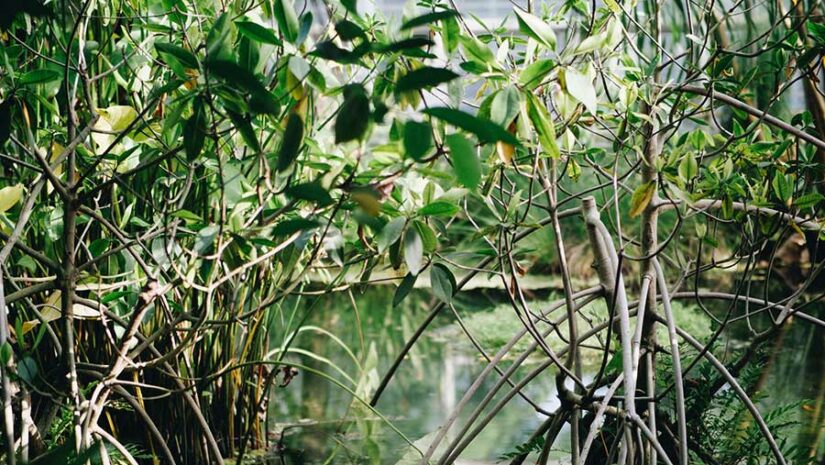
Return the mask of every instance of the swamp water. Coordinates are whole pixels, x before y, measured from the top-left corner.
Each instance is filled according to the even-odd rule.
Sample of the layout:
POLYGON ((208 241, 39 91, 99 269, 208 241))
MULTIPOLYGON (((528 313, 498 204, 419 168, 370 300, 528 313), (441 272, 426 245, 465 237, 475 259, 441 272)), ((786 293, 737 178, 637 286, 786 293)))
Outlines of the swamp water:
MULTIPOLYGON (((467 340, 449 309, 444 309, 401 366, 376 407, 383 420, 353 398, 353 392, 367 401, 405 342, 428 313, 433 300, 428 292, 415 291, 397 308, 392 307, 393 287, 360 293, 306 297, 295 308, 313 308, 293 343, 288 359, 324 374, 320 376, 303 370, 286 386, 275 388, 270 405, 270 451, 262 462, 277 464, 396 464, 419 463, 408 458, 417 457, 401 434, 424 451, 437 428, 445 421, 486 363, 467 340), (323 376, 332 377, 348 389, 343 389, 323 376)), ((804 401, 795 413, 799 424, 792 438, 804 446, 823 442, 821 423, 822 399, 825 393, 825 332, 809 325, 792 325, 764 381, 774 392, 763 402, 767 408, 778 399, 804 401)), ((466 450, 458 464, 472 465, 508 462, 504 456, 526 441, 545 418, 522 398, 514 397, 466 450)), ((464 323, 491 357, 521 326, 517 318, 498 293, 483 291, 461 292, 455 305, 464 323)), ((543 409, 552 410, 558 406, 553 370, 544 371, 522 391, 543 409)), ((677 307, 677 314, 683 315, 679 324, 695 332, 711 334, 710 320, 691 308, 677 307)), ((493 372, 466 406, 453 428, 460 427, 499 377, 493 372)), ((564 429, 556 444, 556 463, 568 453, 569 433, 564 429)), ((585 381, 590 381, 598 365, 598 359, 585 357, 585 381)), ((518 370, 516 380, 536 366, 535 361, 518 370)), ((516 348, 527 347, 528 336, 516 348)), ((730 336, 731 346, 735 345, 735 335, 730 336)))

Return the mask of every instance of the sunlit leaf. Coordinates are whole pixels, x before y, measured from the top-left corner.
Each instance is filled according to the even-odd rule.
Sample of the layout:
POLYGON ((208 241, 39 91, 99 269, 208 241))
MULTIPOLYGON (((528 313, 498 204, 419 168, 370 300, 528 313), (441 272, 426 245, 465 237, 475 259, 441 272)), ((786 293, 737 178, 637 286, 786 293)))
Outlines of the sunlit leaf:
POLYGON ((253 40, 263 43, 274 45, 282 45, 281 39, 280 41, 273 31, 259 24, 249 21, 239 21, 235 23, 238 29, 239 33, 253 40))
POLYGON ((550 25, 540 18, 517 7, 513 9, 517 17, 521 31, 551 50, 555 49, 556 41, 555 33, 550 25))

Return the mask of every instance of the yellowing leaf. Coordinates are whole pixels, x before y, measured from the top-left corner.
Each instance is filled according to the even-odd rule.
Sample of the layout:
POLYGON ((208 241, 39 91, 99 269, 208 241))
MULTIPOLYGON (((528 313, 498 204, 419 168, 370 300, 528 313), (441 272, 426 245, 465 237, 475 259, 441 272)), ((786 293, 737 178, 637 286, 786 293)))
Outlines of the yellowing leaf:
POLYGON ((506 164, 511 162, 515 149, 513 145, 500 141, 496 142, 496 149, 499 156, 502 162, 506 164))
POLYGON ((137 117, 137 112, 131 106, 117 105, 106 108, 98 109, 100 117, 94 126, 94 131, 91 136, 96 145, 98 151, 106 150, 114 141, 116 137, 116 133, 125 130, 137 117))
POLYGON ((4 213, 20 201, 23 193, 23 187, 21 183, 13 186, 8 186, 0 189, 0 213, 4 213))
POLYGON ((652 199, 656 189, 656 184, 652 180, 638 187, 633 193, 631 201, 630 216, 635 217, 639 216, 649 204, 652 199))
POLYGON ((380 213, 381 209, 381 205, 376 196, 370 193, 366 192, 354 192, 352 195, 353 200, 367 213, 372 216, 376 216, 380 213))

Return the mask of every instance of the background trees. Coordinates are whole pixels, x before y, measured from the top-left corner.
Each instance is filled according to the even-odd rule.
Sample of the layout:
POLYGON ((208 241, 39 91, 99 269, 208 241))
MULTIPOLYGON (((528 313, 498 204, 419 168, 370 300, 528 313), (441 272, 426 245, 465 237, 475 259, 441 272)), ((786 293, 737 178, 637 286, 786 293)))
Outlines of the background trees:
POLYGON ((500 388, 510 397, 552 365, 562 404, 512 458, 519 463, 530 452, 545 460, 563 424, 571 425, 569 451, 572 462, 728 463, 747 455, 767 463, 801 462, 817 456, 817 446, 793 447, 782 435, 782 417, 759 411, 760 378, 748 370, 779 345, 791 321, 821 326, 822 320, 805 310, 819 299, 822 155, 825 148, 820 56, 825 39, 816 3, 751 3, 561 2, 514 4, 510 22, 488 27, 455 4, 424 1, 398 25, 354 2, 64 1, 42 3, 11 2, 1 13, 3 67, 0 76, 0 159, 3 165, 0 342, 2 346, 5 460, 9 463, 73 455, 76 460, 140 460, 143 453, 169 463, 207 463, 266 446, 265 411, 274 384, 288 384, 295 371, 318 376, 350 392, 365 413, 383 420, 379 400, 405 356, 438 313, 453 309, 454 295, 478 273, 496 278, 523 329, 497 352, 478 346, 488 364, 466 395, 488 398, 467 424, 455 425, 457 413, 418 450, 417 461, 452 462, 501 407, 490 403, 500 388), (437 302, 379 384, 333 375, 288 357, 293 339, 310 313, 335 311, 312 305, 311 296, 390 281, 396 283, 395 306, 418 284, 430 288, 437 302), (539 272, 559 277, 563 297, 549 308, 536 308, 521 283, 539 272), (716 332, 700 339, 676 325, 674 301, 686 301, 706 311, 716 332), (738 328, 745 328, 745 346, 728 352, 719 343, 738 328), (584 381, 582 353, 597 352, 594 380, 584 381), (598 318, 583 318, 581 309, 595 298, 607 308, 598 318), (517 367, 534 351, 543 361, 525 377, 517 367), (792 288, 780 293, 770 286, 779 272, 792 288), (523 354, 509 354, 521 338, 533 340, 523 354), (480 392, 482 379, 499 377, 494 391, 480 392), (723 449, 706 432, 725 433, 723 449), (783 258, 798 266, 775 268, 783 258))

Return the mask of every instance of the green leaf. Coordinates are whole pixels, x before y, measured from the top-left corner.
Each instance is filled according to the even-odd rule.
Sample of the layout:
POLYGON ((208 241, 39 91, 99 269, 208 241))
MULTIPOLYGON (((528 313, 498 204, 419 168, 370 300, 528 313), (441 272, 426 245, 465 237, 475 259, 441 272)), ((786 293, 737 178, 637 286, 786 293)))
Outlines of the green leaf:
POLYGON ((280 46, 282 42, 273 31, 259 24, 249 21, 239 21, 235 23, 240 34, 258 42, 263 43, 280 46))
POLYGON ((808 19, 805 23, 805 26, 808 33, 814 40, 818 44, 816 45, 825 46, 825 25, 816 22, 808 19))
POLYGON ((527 89, 530 90, 535 88, 541 84, 543 80, 556 66, 556 62, 549 59, 540 59, 529 65, 520 72, 519 77, 519 83, 527 89))
POLYGON ((229 117, 235 127, 240 133, 245 143, 256 153, 261 153, 261 148, 258 139, 250 120, 241 115, 231 111, 226 111, 229 117))
POLYGON ((484 65, 491 65, 495 63, 495 57, 490 48, 475 38, 467 35, 462 35, 458 37, 466 56, 471 60, 484 65))
POLYGON ((376 238, 376 242, 378 246, 379 253, 384 253, 392 245, 399 240, 406 224, 406 218, 402 217, 397 217, 388 222, 379 233, 376 238))
POLYGON ((496 93, 493 99, 490 109, 490 119, 495 123, 507 128, 516 117, 520 109, 520 97, 517 89, 512 86, 508 86, 496 93))
POLYGON ((405 39, 387 44, 377 44, 374 49, 376 52, 383 53, 391 53, 402 52, 411 49, 419 49, 425 47, 429 47, 435 44, 430 39, 423 37, 414 37, 405 39))
POLYGON ((425 122, 411 121, 406 122, 404 126, 403 143, 405 154, 416 161, 421 161, 431 150, 433 146, 433 142, 432 129, 431 125, 425 122))
POLYGON ((777 171, 772 180, 772 186, 775 193, 782 202, 787 204, 793 195, 794 187, 793 176, 783 174, 777 171))
POLYGON ((228 44, 228 40, 232 33, 233 25, 229 20, 229 13, 223 12, 215 22, 207 35, 206 48, 206 55, 208 60, 228 59, 233 55, 232 51, 228 44))
POLYGON ((555 33, 550 25, 540 18, 517 7, 513 9, 515 11, 519 25, 519 29, 524 33, 549 49, 554 51, 556 44, 556 40, 555 33))
POLYGON ((450 150, 450 154, 453 164, 454 171, 460 183, 472 190, 477 188, 481 179, 482 171, 482 166, 475 149, 468 139, 464 136, 460 134, 451 134, 446 137, 446 143, 450 150))
POLYGON ((457 288, 457 284, 454 276, 450 270, 444 265, 440 263, 435 263, 430 270, 430 279, 433 292, 442 302, 449 304, 452 300, 453 296, 457 288))
POLYGON ((528 115, 534 128, 536 131, 543 149, 551 158, 558 159, 560 156, 560 151, 557 144, 554 124, 543 103, 532 93, 527 93, 527 105, 528 115))
POLYGON ((335 28, 339 38, 343 41, 351 41, 355 39, 362 38, 362 39, 366 38, 366 34, 360 26, 349 20, 343 20, 336 23, 335 28))
POLYGON ((344 90, 344 101, 339 110, 335 123, 335 143, 341 143, 354 140, 360 140, 364 135, 368 127, 370 112, 370 107, 369 100, 362 85, 354 84, 356 85, 348 85, 344 90))
POLYGON ((13 349, 7 340, 0 347, 0 363, 4 367, 8 365, 13 355, 13 349))
POLYGON ((424 110, 424 114, 437 118, 476 135, 480 141, 489 142, 503 141, 513 145, 520 145, 515 136, 490 120, 472 115, 462 111, 446 107, 437 107, 424 110))
POLYGON ((698 163, 696 159, 692 153, 688 153, 681 161, 678 167, 678 171, 680 178, 686 182, 691 180, 697 175, 698 171, 698 163))
POLYGON ((426 14, 412 18, 402 24, 401 30, 411 29, 416 27, 433 23, 449 18, 456 17, 460 15, 454 10, 445 10, 426 14))
POLYGON ((416 228, 407 228, 404 237, 404 260, 410 273, 417 276, 423 265, 423 255, 424 249, 422 240, 416 228))
POLYGON ((641 215, 652 199, 656 190, 656 184, 654 181, 650 181, 639 186, 632 194, 630 211, 629 213, 631 218, 641 215))
POLYGON ((286 194, 293 199, 302 200, 313 202, 321 206, 326 206, 332 204, 333 200, 329 193, 324 189, 320 183, 316 181, 294 185, 287 189, 286 194))
POLYGON ((198 158, 204 146, 207 127, 206 120, 206 113, 204 108, 204 104, 201 98, 197 98, 193 104, 193 115, 184 123, 184 131, 183 135, 185 152, 189 160, 192 161, 198 158))
POLYGON ((272 237, 286 236, 290 236, 297 232, 317 228, 320 224, 318 221, 304 218, 296 218, 285 220, 277 224, 272 230, 272 237))
POLYGON ((40 69, 38 70, 31 71, 22 75, 19 80, 19 84, 24 85, 30 85, 41 84, 58 80, 64 75, 61 72, 50 69, 40 69))
POLYGON ((196 253, 203 255, 211 253, 214 245, 215 239, 220 231, 220 226, 213 224, 211 224, 197 231, 196 239, 194 249, 196 253))
POLYGON ((413 224, 422 240, 424 251, 429 254, 436 251, 438 244, 437 239, 433 231, 427 223, 419 220, 414 220, 413 224))
POLYGON ((406 74, 397 81, 395 91, 398 93, 417 90, 430 88, 449 81, 459 77, 459 75, 445 68, 427 67, 422 67, 406 74))
POLYGON ((454 215, 460 211, 460 208, 454 203, 442 200, 438 200, 428 204, 420 209, 419 210, 419 214, 426 216, 450 216, 454 215))
POLYGON ((412 290, 417 279, 417 276, 409 272, 403 279, 399 285, 393 297, 393 307, 397 307, 412 290))
POLYGON ((195 55, 180 46, 168 43, 155 43, 155 49, 161 54, 173 57, 175 59, 182 65, 187 68, 194 69, 198 69, 198 61, 195 55))
POLYGON ((815 192, 814 193, 806 194, 794 200, 794 205, 801 209, 812 208, 816 207, 821 201, 825 200, 825 196, 819 193, 815 192))
POLYGON ((292 111, 289 115, 278 155, 277 168, 280 173, 287 170, 297 158, 299 152, 303 142, 304 130, 304 123, 300 116, 292 111))
POLYGON ((298 37, 299 29, 299 24, 292 0, 274 0, 274 14, 280 30, 282 34, 289 42, 294 43, 298 37))

